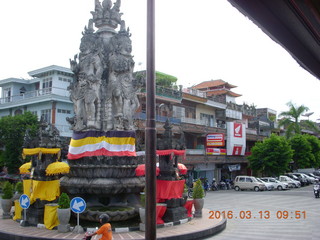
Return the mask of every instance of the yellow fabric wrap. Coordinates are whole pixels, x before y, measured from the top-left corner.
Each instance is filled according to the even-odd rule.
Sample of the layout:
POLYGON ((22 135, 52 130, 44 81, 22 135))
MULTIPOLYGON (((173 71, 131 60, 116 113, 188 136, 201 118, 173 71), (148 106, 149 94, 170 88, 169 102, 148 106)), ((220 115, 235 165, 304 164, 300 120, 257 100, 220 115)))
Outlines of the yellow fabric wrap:
POLYGON ((25 157, 29 155, 44 154, 58 154, 58 159, 60 158, 61 152, 60 148, 31 148, 33 149, 24 148, 23 151, 22 156, 24 160, 25 158, 25 157))
POLYGON ((58 205, 56 204, 47 204, 45 205, 44 214, 44 224, 46 228, 50 230, 59 225, 59 223, 57 211, 58 205))
POLYGON ((20 166, 19 170, 20 174, 23 174, 30 173, 31 163, 32 162, 26 162, 28 163, 24 163, 24 164, 20 166))
POLYGON ((31 181, 33 180, 29 179, 25 179, 24 181, 23 179, 23 193, 26 194, 30 199, 31 193, 31 181))
POLYGON ((69 165, 67 163, 63 162, 55 162, 50 164, 49 164, 46 169, 46 175, 52 175, 56 174, 69 173, 70 169, 69 165))
POLYGON ((19 200, 15 200, 14 203, 15 210, 15 214, 13 218, 13 220, 22 219, 21 217, 22 213, 21 215, 23 209, 22 208, 20 205, 19 200))
POLYGON ((33 180, 32 183, 32 192, 30 198, 31 205, 38 197, 41 200, 53 201, 54 200, 58 197, 60 196, 60 182, 59 180, 47 181, 41 181, 33 180))

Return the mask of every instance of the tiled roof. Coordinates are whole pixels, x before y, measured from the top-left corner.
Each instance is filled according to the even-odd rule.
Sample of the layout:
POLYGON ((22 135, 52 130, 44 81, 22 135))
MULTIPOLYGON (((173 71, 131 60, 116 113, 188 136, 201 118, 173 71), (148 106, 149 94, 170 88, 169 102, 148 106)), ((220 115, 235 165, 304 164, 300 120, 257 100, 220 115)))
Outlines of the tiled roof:
POLYGON ((216 80, 213 80, 205 81, 192 87, 192 88, 199 89, 205 89, 213 87, 221 86, 225 85, 228 88, 232 88, 237 87, 237 86, 230 84, 220 79, 216 80))
POLYGON ((240 94, 238 94, 231 91, 225 90, 211 90, 213 91, 208 91, 207 94, 207 96, 220 95, 226 94, 230 96, 237 97, 243 96, 240 94))

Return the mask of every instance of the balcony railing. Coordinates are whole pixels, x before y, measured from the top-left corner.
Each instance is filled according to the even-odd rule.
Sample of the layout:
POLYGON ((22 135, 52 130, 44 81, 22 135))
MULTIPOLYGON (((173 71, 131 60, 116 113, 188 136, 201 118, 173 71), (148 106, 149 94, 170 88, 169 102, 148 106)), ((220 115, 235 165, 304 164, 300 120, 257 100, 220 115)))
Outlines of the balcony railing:
POLYGON ((58 88, 50 87, 52 88, 47 88, 38 90, 25 92, 18 95, 14 95, 9 97, 0 98, 0 104, 8 103, 12 103, 27 100, 25 99, 30 99, 39 97, 47 95, 53 94, 65 97, 69 97, 69 95, 70 95, 68 90, 62 88, 58 88))
MULTIPOLYGON (((156 115, 156 121, 162 122, 166 122, 167 119, 169 119, 170 123, 176 124, 180 124, 181 123, 181 119, 176 118, 172 117, 168 117, 164 116, 156 115)), ((136 119, 145 120, 146 120, 146 113, 140 112, 138 113, 136 113, 134 118, 136 119)))
MULTIPOLYGON (((178 90, 156 86, 156 96, 159 96, 173 99, 177 100, 181 100, 182 98, 182 92, 178 90)), ((145 93, 147 89, 143 88, 142 87, 141 92, 145 93)))

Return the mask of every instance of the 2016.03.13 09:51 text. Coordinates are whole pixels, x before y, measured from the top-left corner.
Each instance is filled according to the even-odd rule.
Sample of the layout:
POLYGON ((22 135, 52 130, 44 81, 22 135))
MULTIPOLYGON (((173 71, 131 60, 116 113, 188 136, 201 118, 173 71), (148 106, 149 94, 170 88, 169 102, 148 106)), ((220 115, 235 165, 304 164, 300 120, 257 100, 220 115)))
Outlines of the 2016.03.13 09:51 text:
POLYGON ((235 212, 230 210, 228 211, 210 211, 209 214, 209 219, 218 219, 222 218, 231 219, 271 219, 269 218, 276 219, 306 219, 307 215, 305 211, 298 210, 294 211, 281 210, 273 212, 269 211, 268 210, 264 211, 253 212, 249 210, 245 210, 237 212, 235 212))

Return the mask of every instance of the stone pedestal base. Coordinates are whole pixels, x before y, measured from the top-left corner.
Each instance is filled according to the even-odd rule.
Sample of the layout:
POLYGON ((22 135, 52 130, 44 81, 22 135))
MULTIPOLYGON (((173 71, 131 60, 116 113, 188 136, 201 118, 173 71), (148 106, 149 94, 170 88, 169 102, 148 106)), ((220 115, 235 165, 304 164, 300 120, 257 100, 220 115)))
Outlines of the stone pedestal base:
POLYGON ((202 216, 202 210, 197 211, 197 209, 194 213, 194 217, 199 218, 203 217, 202 216))
POLYGON ((30 226, 29 222, 26 220, 21 220, 20 222, 20 226, 25 227, 26 227, 30 226))
POLYGON ((175 222, 180 220, 183 219, 187 218, 187 212, 186 208, 182 207, 177 207, 173 208, 167 208, 167 209, 163 217, 161 218, 165 221, 163 222, 175 222))
POLYGON ((84 233, 84 229, 79 225, 75 226, 72 232, 75 233, 80 234, 84 233))
POLYGON ((64 225, 60 224, 59 226, 58 224, 58 232, 63 233, 69 232, 70 230, 70 224, 64 225))

